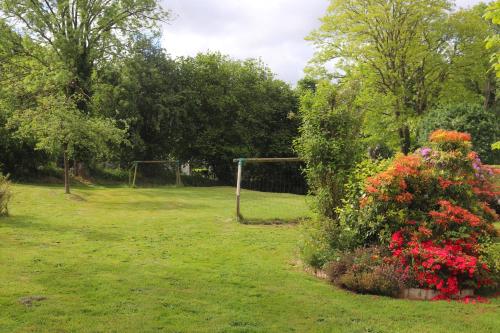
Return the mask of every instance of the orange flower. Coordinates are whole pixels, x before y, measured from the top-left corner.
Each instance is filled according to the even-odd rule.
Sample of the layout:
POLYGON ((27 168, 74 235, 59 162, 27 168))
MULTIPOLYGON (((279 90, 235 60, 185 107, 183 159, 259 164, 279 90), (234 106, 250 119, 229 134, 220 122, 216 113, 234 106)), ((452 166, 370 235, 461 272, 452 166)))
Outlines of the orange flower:
POLYGON ((435 131, 430 135, 430 141, 435 142, 470 142, 471 140, 471 135, 467 133, 464 133, 456 131, 448 131, 440 129, 439 129, 435 131))
POLYGON ((402 203, 408 203, 412 201, 413 200, 413 196, 411 193, 407 192, 403 192, 395 197, 396 201, 402 203))

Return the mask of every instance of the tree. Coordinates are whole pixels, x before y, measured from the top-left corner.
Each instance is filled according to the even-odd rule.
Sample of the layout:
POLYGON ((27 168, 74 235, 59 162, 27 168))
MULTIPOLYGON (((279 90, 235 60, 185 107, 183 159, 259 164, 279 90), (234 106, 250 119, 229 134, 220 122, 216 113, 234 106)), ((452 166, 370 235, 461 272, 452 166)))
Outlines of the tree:
POLYGON ((294 155, 291 147, 293 139, 297 135, 298 121, 297 113, 298 98, 289 85, 275 78, 273 73, 261 61, 251 60, 240 61, 217 53, 200 54, 194 57, 171 59, 159 45, 156 39, 143 36, 134 40, 132 51, 124 60, 99 69, 100 82, 96 86, 92 103, 101 107, 100 113, 128 123, 131 146, 122 147, 120 154, 122 163, 140 159, 165 159, 170 157, 211 169, 221 184, 230 184, 234 182, 234 166, 231 160, 237 157, 285 157, 294 155))
POLYGON ((500 77, 500 37, 499 33, 500 17, 500 1, 493 1, 489 6, 483 17, 488 20, 494 25, 494 33, 489 36, 486 44, 486 48, 492 50, 493 52, 491 59, 493 67, 497 74, 497 77, 500 77))
POLYGON ((159 20, 167 19, 168 13, 161 8, 157 0, 48 0, 42 1, 20 0, 2 0, 0 7, 0 13, 11 26, 21 27, 26 35, 39 45, 44 46, 54 54, 55 59, 63 64, 65 69, 68 73, 64 87, 65 95, 74 99, 78 97, 77 102, 78 110, 87 111, 87 105, 91 92, 91 77, 96 64, 118 53, 126 44, 126 37, 132 33, 143 29, 154 28, 159 20))
POLYGON ((440 83, 446 75, 446 66, 443 66, 443 56, 448 50, 446 41, 443 37, 444 22, 446 21, 446 10, 450 8, 449 2, 444 0, 409 1, 401 0, 332 0, 326 14, 322 19, 322 26, 308 37, 319 48, 313 61, 319 64, 333 62, 339 70, 339 76, 356 70, 368 82, 372 89, 386 97, 390 110, 379 110, 379 117, 389 117, 396 125, 401 151, 405 154, 409 152, 411 145, 411 128, 414 118, 423 114, 432 102, 440 83))
POLYGON ((234 167, 229 161, 239 156, 274 157, 294 156, 291 146, 298 127, 298 120, 293 116, 297 111, 297 98, 289 85, 275 78, 271 71, 263 64, 257 60, 238 61, 217 53, 200 54, 193 58, 185 58, 180 60, 181 71, 185 81, 180 97, 184 101, 183 106, 189 114, 189 119, 182 122, 183 142, 176 153, 183 160, 206 162, 214 171, 220 181, 227 184, 234 183, 234 167))
POLYGON ((181 74, 179 63, 169 57, 161 47, 156 37, 136 36, 130 49, 130 54, 119 62, 109 63, 99 69, 92 99, 92 104, 98 109, 96 113, 105 115, 128 124, 130 145, 123 146, 119 155, 121 162, 128 163, 133 160, 167 159, 172 156, 183 139, 182 122, 187 122, 189 110, 183 107, 184 101, 181 94, 184 78, 181 74))
MULTIPOLYGON (((47 163, 49 156, 43 151, 34 151, 35 142, 31 139, 25 138, 15 138, 10 130, 5 126, 12 114, 33 104, 34 89, 32 91, 33 84, 40 80, 28 73, 36 73, 43 77, 47 72, 38 61, 26 55, 24 45, 29 42, 10 28, 4 21, 0 19, 0 138, 0 147, 1 155, 0 168, 5 172, 16 178, 33 176, 37 171, 39 166, 47 163)), ((33 55, 43 61, 41 51, 33 48, 33 55)))
POLYGON ((478 152, 484 162, 491 164, 497 164, 499 161, 500 154, 491 149, 491 144, 498 140, 500 136, 500 125, 495 114, 489 110, 485 110, 480 104, 475 104, 461 103, 442 106, 431 110, 424 116, 419 126, 419 143, 423 145, 427 142, 429 136, 433 131, 438 129, 453 130, 469 133, 472 137, 472 145, 474 150, 478 152))
POLYGON ((495 109, 497 84, 495 74, 491 69, 490 59, 495 53, 493 49, 486 49, 484 41, 491 35, 496 33, 494 24, 484 20, 483 16, 487 7, 484 3, 471 8, 459 10, 450 14, 447 22, 446 39, 448 40, 450 52, 448 74, 445 79, 439 97, 439 104, 454 104, 467 102, 472 104, 483 103, 485 110, 495 109))
POLYGON ((76 146, 82 146, 91 151, 97 156, 106 156, 111 152, 107 149, 112 145, 116 145, 123 142, 124 131, 117 128, 113 122, 108 119, 93 117, 83 114, 77 109, 76 103, 62 95, 53 94, 46 96, 39 97, 35 107, 16 112, 10 120, 9 127, 15 129, 18 137, 23 138, 34 138, 36 142, 36 149, 46 151, 53 154, 63 153, 64 169, 64 179, 65 193, 70 194, 69 163, 69 159, 74 155, 76 146))

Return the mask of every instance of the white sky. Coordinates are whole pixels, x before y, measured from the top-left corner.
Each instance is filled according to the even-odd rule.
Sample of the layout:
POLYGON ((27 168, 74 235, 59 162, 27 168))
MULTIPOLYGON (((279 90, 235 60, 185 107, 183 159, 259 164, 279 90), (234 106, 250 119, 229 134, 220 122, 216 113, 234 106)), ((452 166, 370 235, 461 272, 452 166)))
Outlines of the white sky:
MULTIPOLYGON (((254 58, 261 58, 280 79, 293 84, 303 76, 303 69, 312 56, 314 49, 304 38, 311 31, 319 26, 319 18, 323 16, 328 5, 329 1, 325 0, 162 0, 163 5, 174 13, 174 20, 163 26, 162 46, 173 56, 193 56, 200 52, 217 51, 237 59, 254 58)), ((479 0, 456 0, 457 6, 464 7, 482 2, 479 0)))

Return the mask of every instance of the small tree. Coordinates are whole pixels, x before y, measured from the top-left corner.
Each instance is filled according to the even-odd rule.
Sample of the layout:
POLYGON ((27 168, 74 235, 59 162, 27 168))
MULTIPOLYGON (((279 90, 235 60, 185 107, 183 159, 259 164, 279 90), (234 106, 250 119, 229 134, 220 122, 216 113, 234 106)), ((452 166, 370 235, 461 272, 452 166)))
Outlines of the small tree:
POLYGON ((361 119, 353 109, 348 100, 344 100, 348 94, 341 93, 330 82, 320 82, 315 91, 307 91, 301 99, 300 115, 303 123, 300 128, 300 134, 295 143, 295 148, 299 155, 306 163, 306 173, 310 189, 315 195, 316 207, 319 214, 328 218, 335 218, 336 209, 341 203, 343 197, 344 185, 349 173, 361 156, 360 135, 361 119))
POLYGON ((88 116, 79 111, 74 101, 60 95, 38 97, 36 107, 20 111, 14 114, 10 121, 9 126, 14 129, 19 137, 32 138, 36 139, 36 149, 43 150, 53 154, 62 154, 64 163, 64 179, 65 193, 70 194, 69 159, 75 154, 75 147, 84 148, 98 157, 107 156, 110 152, 109 148, 124 141, 125 130, 117 128, 112 120, 88 116))

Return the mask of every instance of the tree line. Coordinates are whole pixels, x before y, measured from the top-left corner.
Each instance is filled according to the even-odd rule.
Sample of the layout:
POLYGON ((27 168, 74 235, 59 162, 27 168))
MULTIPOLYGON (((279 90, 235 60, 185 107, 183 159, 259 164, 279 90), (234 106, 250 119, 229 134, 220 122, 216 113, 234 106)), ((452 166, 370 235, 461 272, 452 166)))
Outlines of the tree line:
POLYGON ((268 67, 259 60, 236 60, 216 52, 172 59, 160 45, 159 24, 169 19, 170 13, 153 0, 83 1, 54 0, 39 2, 5 0, 0 7, 0 55, 1 63, 0 82, 0 144, 2 152, 1 165, 4 172, 20 177, 34 175, 45 165, 55 162, 64 166, 66 191, 69 192, 69 168, 73 167, 77 173, 81 164, 91 169, 103 161, 112 161, 115 166, 127 167, 132 160, 176 159, 185 162, 198 163, 210 168, 220 182, 226 184, 233 183, 234 174, 231 159, 241 156, 293 156, 292 142, 297 133, 298 119, 295 115, 298 108, 298 96, 289 85, 277 79, 268 67))

